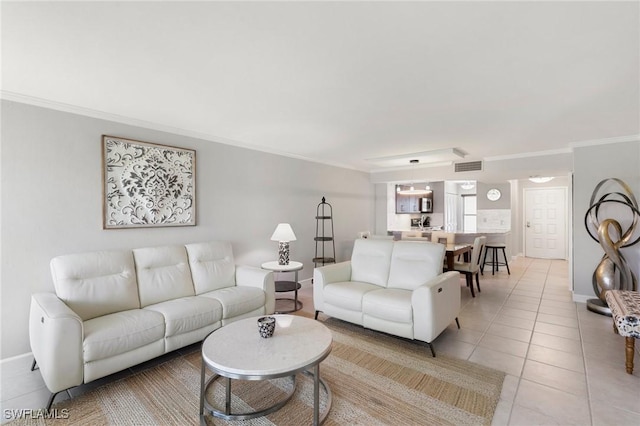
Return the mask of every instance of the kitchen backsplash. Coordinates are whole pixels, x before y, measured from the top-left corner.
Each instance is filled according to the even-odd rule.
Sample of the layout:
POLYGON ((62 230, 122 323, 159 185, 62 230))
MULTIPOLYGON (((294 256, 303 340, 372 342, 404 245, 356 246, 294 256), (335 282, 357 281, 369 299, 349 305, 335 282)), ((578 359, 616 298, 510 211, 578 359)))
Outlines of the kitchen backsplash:
POLYGON ((506 231, 511 229, 511 209, 485 209, 483 210, 477 210, 477 231, 480 232, 491 230, 502 230, 506 231))

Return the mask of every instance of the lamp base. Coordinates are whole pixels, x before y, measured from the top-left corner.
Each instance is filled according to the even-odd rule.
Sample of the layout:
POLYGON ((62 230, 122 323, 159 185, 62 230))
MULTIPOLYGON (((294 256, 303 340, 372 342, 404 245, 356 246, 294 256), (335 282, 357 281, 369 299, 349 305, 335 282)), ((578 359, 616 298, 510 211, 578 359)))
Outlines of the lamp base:
POLYGON ((279 242, 279 255, 278 264, 281 265, 288 265, 289 263, 289 242, 281 242, 283 241, 279 242))

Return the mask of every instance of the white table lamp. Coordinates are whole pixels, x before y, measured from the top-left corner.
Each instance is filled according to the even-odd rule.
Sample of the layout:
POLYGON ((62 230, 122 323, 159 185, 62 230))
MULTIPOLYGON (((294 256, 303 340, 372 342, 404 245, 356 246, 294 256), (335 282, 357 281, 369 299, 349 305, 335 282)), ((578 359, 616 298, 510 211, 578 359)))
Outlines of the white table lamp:
POLYGON ((281 265, 289 265, 289 241, 295 241, 296 237, 291 227, 288 223, 279 223, 270 239, 273 241, 279 241, 279 256, 278 263, 281 265))

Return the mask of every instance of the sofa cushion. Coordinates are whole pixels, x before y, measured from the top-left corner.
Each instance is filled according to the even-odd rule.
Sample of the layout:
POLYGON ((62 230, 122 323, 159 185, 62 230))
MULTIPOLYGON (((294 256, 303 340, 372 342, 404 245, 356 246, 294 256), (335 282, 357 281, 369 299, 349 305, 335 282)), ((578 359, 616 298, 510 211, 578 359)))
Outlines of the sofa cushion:
POLYGON ((83 326, 84 332, 83 350, 85 363, 115 356, 144 346, 153 342, 164 338, 165 330, 165 324, 163 316, 159 313, 142 309, 135 309, 102 316, 84 322, 83 326))
POLYGON ((85 321, 96 317, 140 307, 133 256, 131 251, 105 251, 98 252, 68 255, 56 257, 50 263, 52 278, 57 296, 62 300, 85 321))
POLYGON ((363 299, 363 314, 394 322, 409 323, 413 323, 413 313, 411 300, 412 294, 410 290, 386 288, 372 291, 365 293, 363 299))
POLYGON ((228 242, 210 242, 204 243, 190 244, 186 245, 186 249, 196 294, 200 294, 219 289, 228 287, 235 286, 235 266, 231 244, 228 242))
POLYGON ((356 281, 374 284, 381 286, 386 287, 390 269, 391 255, 394 245, 394 241, 390 240, 364 239, 356 239, 354 245, 351 261, 351 281, 356 281))
POLYGON ((174 299, 195 295, 185 246, 166 246, 161 247, 134 249, 133 251, 139 290, 140 303, 142 307, 174 299))
POLYGON ((377 285, 354 281, 350 281, 348 282, 338 282, 325 285, 324 290, 324 303, 333 305, 345 309, 361 312, 362 310, 362 301, 365 293, 381 289, 381 287, 377 285))
POLYGON ((166 301, 152 305, 146 306, 144 309, 162 314, 165 322, 165 337, 169 337, 193 331, 213 324, 221 320, 223 311, 221 304, 216 300, 193 296, 166 301))
POLYGON ((224 288, 202 294, 198 297, 214 299, 222 305, 222 318, 226 319, 242 315, 265 306, 266 298, 266 294, 262 289, 254 287, 241 286, 224 288))
POLYGON ((388 286, 386 287, 413 290, 429 281, 442 273, 445 250, 444 244, 426 242, 404 241, 396 242, 392 252, 388 286))

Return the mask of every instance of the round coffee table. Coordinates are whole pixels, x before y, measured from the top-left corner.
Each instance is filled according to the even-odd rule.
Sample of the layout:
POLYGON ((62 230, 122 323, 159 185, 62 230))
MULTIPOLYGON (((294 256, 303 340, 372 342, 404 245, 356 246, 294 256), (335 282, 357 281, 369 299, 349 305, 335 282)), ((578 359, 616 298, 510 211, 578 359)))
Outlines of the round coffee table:
POLYGON ((274 315, 277 321, 274 335, 270 338, 261 338, 258 332, 257 317, 239 320, 214 331, 203 341, 202 354, 200 409, 201 424, 205 423, 205 410, 213 416, 229 420, 244 420, 266 415, 280 409, 293 396, 296 387, 295 376, 299 371, 314 377, 313 416, 313 425, 323 424, 331 407, 331 391, 325 381, 320 378, 320 363, 331 353, 332 335, 328 328, 319 322, 305 317, 286 315, 274 315), (267 380, 290 376, 292 383, 291 390, 280 400, 269 407, 246 413, 231 413, 231 379, 248 380, 267 380), (224 409, 216 408, 206 397, 207 390, 219 376, 226 378, 226 397, 224 409), (320 384, 326 393, 325 409, 320 414, 320 384), (205 382, 205 369, 211 370, 214 374, 205 382))

